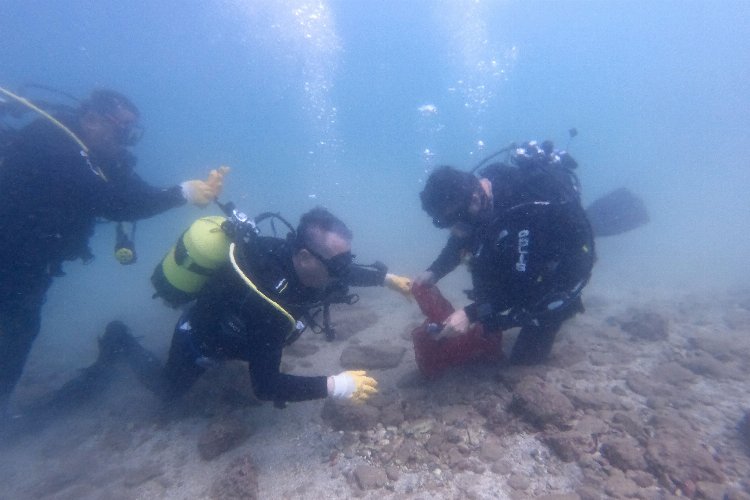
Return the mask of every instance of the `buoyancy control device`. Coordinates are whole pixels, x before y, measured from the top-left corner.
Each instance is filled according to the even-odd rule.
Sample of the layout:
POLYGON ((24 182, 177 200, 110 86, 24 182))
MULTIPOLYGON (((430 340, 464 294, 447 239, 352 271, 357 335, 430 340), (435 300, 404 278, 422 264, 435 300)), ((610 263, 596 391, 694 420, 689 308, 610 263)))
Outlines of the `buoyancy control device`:
POLYGON ((222 227, 227 219, 221 216, 208 216, 197 219, 178 239, 176 243, 157 266, 152 275, 151 280, 156 292, 154 296, 160 297, 173 307, 187 303, 194 299, 215 271, 229 259, 230 237, 222 227))

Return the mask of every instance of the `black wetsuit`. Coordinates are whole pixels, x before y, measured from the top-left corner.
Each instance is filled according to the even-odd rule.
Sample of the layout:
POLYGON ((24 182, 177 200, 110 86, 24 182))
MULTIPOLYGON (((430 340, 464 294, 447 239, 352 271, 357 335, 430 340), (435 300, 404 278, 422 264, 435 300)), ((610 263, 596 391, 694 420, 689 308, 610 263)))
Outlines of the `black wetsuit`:
MULTIPOLYGON (((323 398, 327 396, 327 376, 299 376, 280 373, 280 366, 283 348, 293 328, 289 319, 245 283, 229 263, 220 269, 209 281, 199 295, 196 301, 178 322, 173 337, 169 355, 161 382, 147 384, 167 400, 186 392, 213 361, 225 359, 236 359, 248 361, 254 392, 258 399, 285 402, 323 398)), ((289 313, 295 321, 304 320, 306 313, 321 302, 325 293, 303 286, 298 279, 293 267, 291 246, 284 240, 259 236, 251 244, 244 246, 244 256, 239 263, 247 277, 268 297, 289 313)), ((370 269, 352 265, 346 285, 365 286, 383 285, 385 270, 370 269)))
MULTIPOLYGON (((91 161, 105 173, 107 182, 94 174, 81 155, 80 147, 60 129, 45 119, 28 125, 5 151, 0 166, 0 406, 7 400, 21 375, 25 361, 40 327, 40 311, 53 277, 62 275, 62 262, 80 258, 86 261, 92 258, 88 243, 98 217, 115 221, 147 218, 185 203, 179 185, 166 189, 155 188, 145 183, 134 171, 135 158, 124 148, 118 155, 105 157, 91 151, 91 161)), ((77 133, 75 116, 60 116, 61 120, 77 133)))
POLYGON ((595 258, 592 232, 584 211, 571 173, 558 165, 519 168, 499 164, 488 167, 480 174, 492 182, 493 198, 492 221, 473 235, 463 239, 452 236, 438 258, 429 268, 439 280, 460 263, 462 254, 470 255, 470 269, 473 283, 472 302, 465 310, 469 319, 483 323, 488 330, 523 327, 511 354, 511 363, 529 364, 541 361, 549 354, 556 334, 564 320, 583 310, 580 294, 589 278, 595 258))

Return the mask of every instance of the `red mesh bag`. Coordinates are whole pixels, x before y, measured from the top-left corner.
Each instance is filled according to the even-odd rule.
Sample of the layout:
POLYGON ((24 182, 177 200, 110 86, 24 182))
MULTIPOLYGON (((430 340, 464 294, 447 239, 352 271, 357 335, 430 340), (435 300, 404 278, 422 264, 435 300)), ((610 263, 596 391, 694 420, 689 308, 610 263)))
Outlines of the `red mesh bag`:
POLYGON ((502 347, 502 333, 498 331, 485 335, 483 327, 478 324, 474 326, 463 336, 451 338, 438 339, 429 331, 440 324, 454 312, 454 308, 442 295, 435 285, 413 285, 412 292, 422 312, 427 318, 423 324, 412 332, 412 336, 415 352, 416 363, 421 373, 427 377, 434 378, 450 367, 474 361, 498 361, 503 358, 502 347))

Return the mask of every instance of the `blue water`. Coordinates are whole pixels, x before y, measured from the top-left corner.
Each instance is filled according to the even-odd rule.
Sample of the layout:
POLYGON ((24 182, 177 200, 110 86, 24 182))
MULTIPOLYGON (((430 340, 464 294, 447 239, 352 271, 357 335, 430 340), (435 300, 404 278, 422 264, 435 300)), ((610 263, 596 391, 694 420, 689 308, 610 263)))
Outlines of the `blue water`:
MULTIPOLYGON (((355 232, 355 251, 362 261, 385 260, 395 272, 412 275, 427 267, 447 235, 433 228, 419 207, 418 194, 431 167, 447 163, 466 168, 512 141, 551 139, 565 147, 571 126, 580 131, 569 147, 578 160, 587 202, 623 184, 643 196, 651 212, 652 223, 637 231, 600 242, 596 283, 606 286, 705 288, 744 285, 748 278, 750 200, 750 84, 750 1, 441 1, 208 1, 201 2, 4 0, 0 17, 0 85, 13 89, 27 82, 44 83, 83 97, 94 87, 112 87, 130 96, 141 109, 146 135, 134 149, 139 159, 139 173, 150 182, 164 186, 200 176, 221 163, 233 166, 223 199, 232 199, 250 213, 280 210, 293 221, 315 204, 325 205, 346 220, 355 232)), ((45 314, 43 336, 61 328, 68 334, 44 341, 67 346, 75 332, 85 331, 90 356, 95 348, 89 341, 107 320, 118 316, 155 331, 167 342, 172 316, 150 298, 149 272, 183 229, 202 212, 184 207, 138 225, 139 265, 123 269, 110 257, 114 228, 102 225, 92 243, 98 258, 92 265, 67 264, 69 276, 55 282, 45 314)))

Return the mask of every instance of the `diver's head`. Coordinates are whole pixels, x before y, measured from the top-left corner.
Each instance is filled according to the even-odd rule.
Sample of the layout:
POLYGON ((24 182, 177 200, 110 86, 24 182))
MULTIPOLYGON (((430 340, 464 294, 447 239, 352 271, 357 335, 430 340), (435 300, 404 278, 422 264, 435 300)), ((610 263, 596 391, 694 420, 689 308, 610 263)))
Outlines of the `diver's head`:
POLYGON ((142 129, 138 123, 140 116, 139 110, 127 97, 115 91, 104 89, 100 89, 92 92, 88 99, 83 101, 78 111, 79 121, 82 132, 82 140, 93 150, 106 154, 112 154, 126 147, 134 145, 142 135, 142 129))
POLYGON ((316 207, 303 215, 297 228, 292 259, 295 270, 302 284, 309 287, 322 289, 328 286, 332 281, 345 279, 348 274, 353 258, 351 251, 352 234, 348 227, 339 219, 322 207, 316 207))
POLYGON ((439 228, 450 228, 462 233, 468 232, 485 221, 491 213, 491 190, 486 188, 484 184, 490 181, 480 180, 471 173, 459 170, 449 166, 440 166, 429 176, 424 189, 420 194, 423 209, 432 217, 434 225, 439 228))

